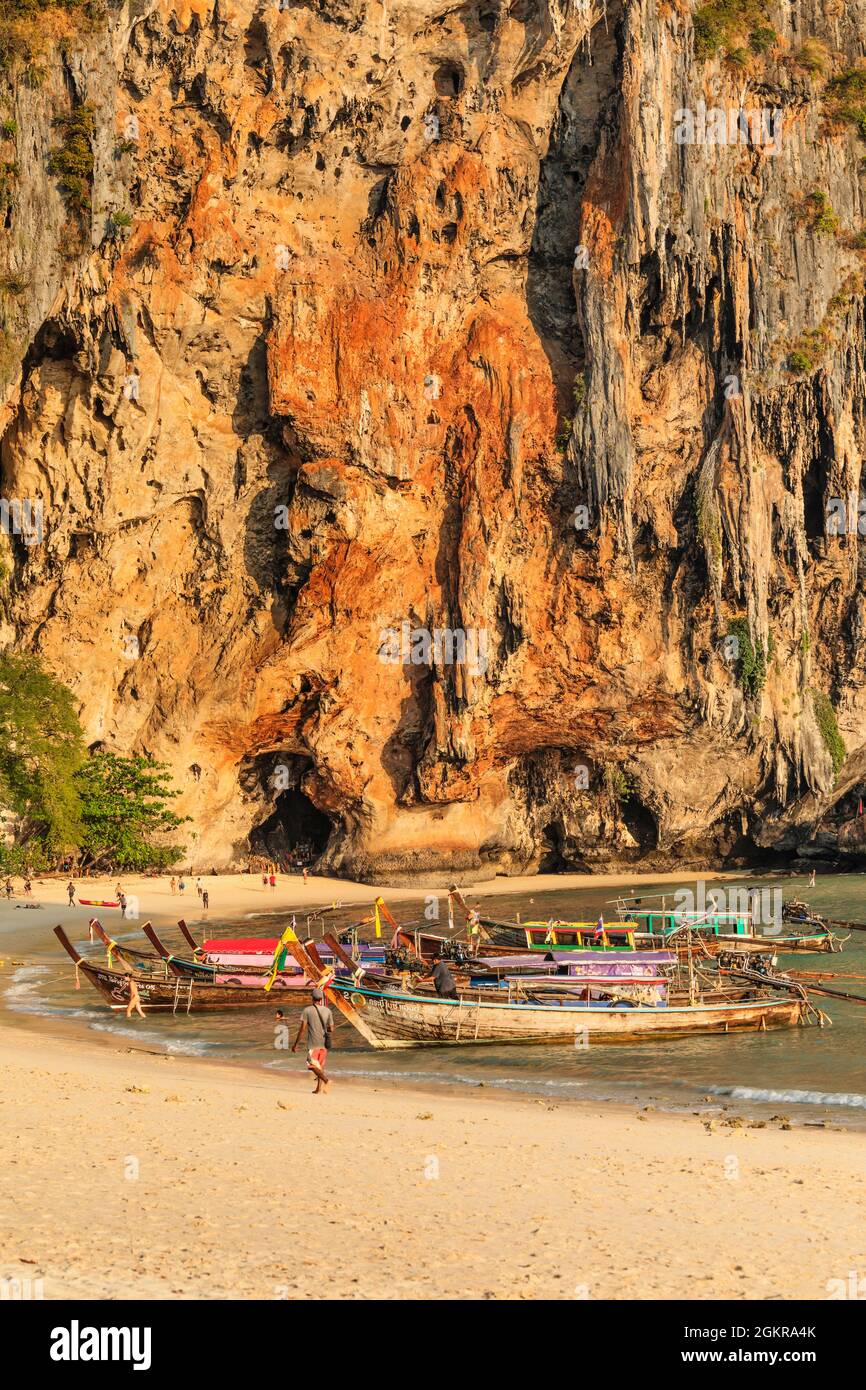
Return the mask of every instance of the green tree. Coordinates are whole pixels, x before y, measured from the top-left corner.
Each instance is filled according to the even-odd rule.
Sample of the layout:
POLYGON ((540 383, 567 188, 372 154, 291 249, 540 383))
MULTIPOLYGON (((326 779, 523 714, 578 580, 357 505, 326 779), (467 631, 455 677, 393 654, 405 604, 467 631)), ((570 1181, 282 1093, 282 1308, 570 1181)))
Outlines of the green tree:
POLYGON ((185 849, 184 845, 154 843, 156 839, 177 828, 190 818, 177 816, 167 804, 181 793, 171 787, 168 767, 147 755, 119 756, 111 752, 101 751, 92 755, 76 774, 76 782, 81 800, 83 831, 81 846, 87 861, 95 865, 131 871, 166 867, 182 856, 185 849))
POLYGON ((86 755, 72 692, 44 671, 35 655, 0 654, 0 800, 5 807, 23 817, 23 840, 51 853, 67 852, 77 846, 81 834, 80 803, 74 776, 86 755))

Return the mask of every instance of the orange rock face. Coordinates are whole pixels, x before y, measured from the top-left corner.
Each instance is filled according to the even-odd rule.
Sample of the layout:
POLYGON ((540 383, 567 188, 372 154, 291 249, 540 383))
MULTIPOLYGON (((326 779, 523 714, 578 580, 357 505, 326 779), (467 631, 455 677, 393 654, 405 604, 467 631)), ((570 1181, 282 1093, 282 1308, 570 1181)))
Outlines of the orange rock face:
MULTIPOLYGON (((192 863, 227 865, 254 845, 278 853, 308 838, 323 867, 364 877, 472 877, 541 866, 668 863, 790 851, 862 773, 862 661, 855 637, 864 598, 851 536, 827 537, 820 523, 827 499, 858 484, 861 435, 857 251, 816 236, 793 212, 796 191, 817 177, 812 128, 793 125, 782 152, 677 146, 677 107, 738 99, 724 65, 689 62, 689 15, 637 2, 601 7, 550 0, 453 6, 329 0, 315 7, 164 3, 122 27, 119 19, 74 66, 77 96, 96 111, 91 251, 64 267, 59 232, 44 272, 57 294, 31 326, 31 349, 9 398, 2 456, 7 494, 45 499, 46 541, 34 549, 15 544, 8 636, 36 648, 76 688, 90 742, 149 751, 171 763, 193 822, 192 863), (832 310, 836 337, 806 379, 785 370, 784 349, 832 310), (836 781, 810 692, 830 693, 850 754, 836 781), (745 654, 724 645, 742 619, 766 674, 750 688, 745 654), (106 236, 106 217, 120 207, 132 216, 128 235, 106 236), (138 135, 118 146, 133 114, 138 135)), ((844 129, 828 140, 821 174, 835 208, 854 226, 857 135, 844 129)), ((799 113, 806 80, 784 65, 786 37, 753 78, 779 86, 773 100, 799 113)), ((57 222, 57 190, 42 190, 48 228, 57 222)), ((47 113, 32 109, 33 140, 46 139, 47 113)))

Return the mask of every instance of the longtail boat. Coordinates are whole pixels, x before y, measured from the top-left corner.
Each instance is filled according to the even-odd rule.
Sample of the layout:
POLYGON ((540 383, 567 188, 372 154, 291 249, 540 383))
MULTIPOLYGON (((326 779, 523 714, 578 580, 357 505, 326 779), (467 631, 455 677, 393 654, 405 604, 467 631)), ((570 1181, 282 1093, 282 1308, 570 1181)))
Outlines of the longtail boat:
POLYGON ((553 1043, 578 1045, 585 1038, 606 1042, 644 1040, 792 1026, 805 1019, 803 999, 771 996, 661 1007, 623 1001, 610 1004, 567 998, 541 1003, 497 1002, 464 994, 454 1001, 376 988, 369 979, 363 985, 334 979, 328 990, 348 1000, 382 1047, 400 1047, 440 1044, 497 1043, 553 1043))
MULTIPOLYGON (((330 979, 325 993, 375 1047, 390 1048, 440 1044, 497 1043, 555 1043, 581 1046, 588 1038, 606 1042, 629 1041, 791 1026, 808 1020, 810 1007, 802 990, 791 996, 762 983, 726 990, 711 988, 682 1003, 657 999, 646 1003, 624 998, 601 1002, 565 992, 559 997, 537 1001, 495 999, 488 990, 463 991, 455 1001, 395 988, 357 967, 354 980, 330 979)), ((316 962, 308 960, 306 971, 315 979, 316 962)))
POLYGON ((532 952, 545 952, 553 948, 563 951, 634 952, 636 948, 636 926, 632 923, 609 924, 600 928, 596 922, 564 922, 557 920, 545 922, 506 923, 479 916, 477 922, 490 942, 532 952))
POLYGON ((130 1000, 132 980, 136 983, 143 1010, 183 1013, 250 1008, 274 1008, 285 998, 307 1000, 313 987, 311 980, 301 971, 277 976, 269 992, 263 988, 267 977, 245 978, 228 975, 204 979, 177 973, 166 979, 127 970, 121 971, 84 959, 68 939, 62 927, 56 926, 53 932, 76 966, 76 980, 81 974, 113 1008, 125 1008, 130 1000))
POLYGON ((676 938, 689 934, 699 937, 710 954, 733 951, 745 954, 780 954, 840 950, 841 946, 826 926, 815 927, 809 931, 793 933, 774 930, 758 933, 749 910, 693 912, 666 906, 665 897, 660 897, 661 907, 642 907, 642 899, 620 898, 615 900, 619 917, 637 925, 636 940, 639 945, 667 942, 676 945, 676 938))
MULTIPOLYGON (((280 947, 279 971, 294 969, 286 946, 282 945, 279 937, 212 938, 196 943, 185 922, 182 918, 177 925, 185 939, 192 949, 195 959, 223 967, 263 969, 268 970, 272 968, 274 953, 280 947)), ((353 954, 371 962, 384 962, 386 949, 382 944, 360 942, 352 945, 353 954)))

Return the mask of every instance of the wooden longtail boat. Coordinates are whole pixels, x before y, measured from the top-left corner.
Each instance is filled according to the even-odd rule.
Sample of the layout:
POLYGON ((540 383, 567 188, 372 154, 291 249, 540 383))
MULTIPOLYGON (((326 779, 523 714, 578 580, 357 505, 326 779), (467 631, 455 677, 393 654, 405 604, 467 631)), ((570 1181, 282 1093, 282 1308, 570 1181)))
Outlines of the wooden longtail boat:
POLYGON ((483 1043, 540 1043, 581 1045, 584 1039, 609 1043, 793 1026, 803 1020, 806 1006, 801 998, 767 997, 661 1007, 643 1005, 586 1003, 577 999, 540 1003, 504 1003, 464 995, 455 1001, 374 988, 370 982, 358 984, 333 979, 328 992, 346 998, 382 1047, 483 1043))
POLYGON ((610 924, 600 929, 597 923, 581 922, 545 922, 507 923, 478 915, 476 921, 490 943, 532 952, 546 952, 554 948, 561 951, 614 951, 633 952, 636 948, 635 936, 636 928, 632 923, 610 924))
MULTIPOLYGON (((268 972, 272 967, 274 953, 280 943, 279 937, 213 938, 204 940, 200 945, 196 943, 185 922, 179 919, 177 926, 194 952, 194 958, 221 967, 263 969, 268 972)), ((362 959, 383 963, 385 956, 385 947, 378 944, 358 943, 357 953, 362 959)), ((279 965, 279 971, 296 969, 286 947, 282 947, 279 965)))
POLYGON ((636 907, 632 900, 619 900, 618 910, 637 926, 636 941, 640 944, 676 943, 677 936, 691 933, 702 940, 710 954, 732 951, 745 954, 775 954, 837 950, 841 948, 827 928, 795 933, 771 932, 757 933, 749 912, 688 912, 664 908, 656 909, 636 907))
MULTIPOLYGON (((485 989, 463 993, 456 1001, 394 989, 357 967, 354 980, 332 979, 325 992, 374 1046, 388 1048, 438 1044, 497 1043, 570 1043, 581 1046, 584 1039, 611 1042, 792 1026, 806 1019, 809 1006, 802 995, 792 998, 759 986, 739 990, 724 998, 712 991, 703 1002, 641 1005, 622 1000, 612 1003, 585 1002, 569 995, 542 1003, 509 1002, 493 999, 485 989)), ((317 967, 314 960, 306 966, 312 978, 317 967)))
POLYGON ((276 1008, 287 999, 307 1002, 313 986, 309 979, 299 971, 292 975, 277 976, 269 993, 264 988, 265 976, 253 981, 237 981, 229 975, 203 980, 179 974, 163 979, 130 971, 122 971, 96 964, 83 958, 68 939, 62 927, 58 926, 53 931, 75 964, 77 976, 82 974, 113 1008, 127 1007, 130 997, 130 981, 135 980, 144 1010, 179 1013, 256 1008, 276 1008))
MULTIPOLYGON (((150 975, 155 974, 166 980, 179 972, 168 969, 168 960, 174 958, 164 951, 146 951, 134 948, 116 941, 107 934, 98 919, 92 918, 89 923, 92 933, 96 934, 106 947, 107 965, 112 969, 115 958, 125 962, 133 972, 139 972, 150 975)), ((188 967, 186 973, 195 978, 204 980, 216 978, 216 966, 194 960, 183 962, 188 967)), ((142 932, 150 939, 151 924, 148 922, 142 925, 142 932)))

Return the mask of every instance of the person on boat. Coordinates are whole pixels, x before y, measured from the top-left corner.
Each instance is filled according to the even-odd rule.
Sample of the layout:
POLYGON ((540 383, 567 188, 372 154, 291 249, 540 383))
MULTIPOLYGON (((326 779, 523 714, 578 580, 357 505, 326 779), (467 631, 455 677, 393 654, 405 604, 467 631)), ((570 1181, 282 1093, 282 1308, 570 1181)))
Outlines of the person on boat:
POLYGON ((145 1017, 141 1002, 138 986, 134 978, 130 978, 129 982, 130 994, 126 1014, 127 1019, 131 1018, 133 1012, 136 1012, 143 1020, 145 1017))
POLYGON ((333 1016, 331 1010, 324 1006, 324 995, 322 989, 316 988, 312 992, 312 1003, 302 1011, 299 1029, 291 1050, 295 1052, 301 1039, 306 1035, 309 1042, 309 1049, 307 1055, 307 1066, 316 1078, 316 1086, 312 1094, 318 1094, 327 1090, 330 1080, 325 1071, 327 1053, 331 1046, 333 1026, 333 1016))
POLYGON ((443 960, 441 955, 437 950, 432 957, 433 968, 429 975, 421 978, 432 978, 437 995, 441 998, 457 1000, 458 996, 455 981, 447 965, 443 960))

